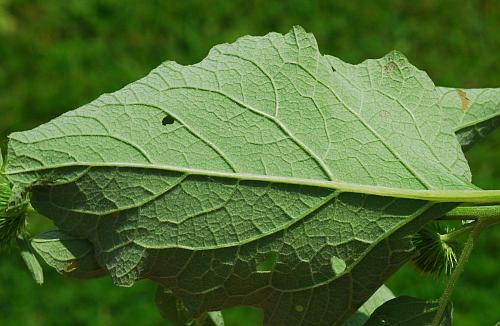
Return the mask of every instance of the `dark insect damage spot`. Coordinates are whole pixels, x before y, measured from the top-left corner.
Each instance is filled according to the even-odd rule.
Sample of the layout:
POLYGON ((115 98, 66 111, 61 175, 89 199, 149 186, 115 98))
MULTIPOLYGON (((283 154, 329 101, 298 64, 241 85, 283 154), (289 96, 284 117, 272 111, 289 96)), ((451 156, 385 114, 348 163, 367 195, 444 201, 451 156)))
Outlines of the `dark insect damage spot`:
POLYGON ((168 115, 164 117, 162 121, 162 125, 164 125, 164 126, 173 124, 175 121, 175 120, 172 116, 168 115))

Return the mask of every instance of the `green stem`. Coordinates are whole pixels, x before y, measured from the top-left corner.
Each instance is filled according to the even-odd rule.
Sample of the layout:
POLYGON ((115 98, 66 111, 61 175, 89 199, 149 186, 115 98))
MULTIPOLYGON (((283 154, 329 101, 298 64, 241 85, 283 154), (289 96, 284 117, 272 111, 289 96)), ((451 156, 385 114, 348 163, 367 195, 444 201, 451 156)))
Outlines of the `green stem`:
POLYGON ((440 218, 442 220, 467 220, 480 219, 484 220, 489 219, 495 219, 500 220, 500 205, 493 205, 491 206, 468 206, 458 207, 450 211, 440 218))
POLYGON ((495 219, 491 219, 479 220, 471 227, 473 227, 466 242, 457 264, 451 275, 446 287, 439 301, 439 306, 431 326, 439 326, 444 312, 459 278, 463 271, 471 253, 475 242, 482 230, 495 224, 500 223, 500 215, 495 219))

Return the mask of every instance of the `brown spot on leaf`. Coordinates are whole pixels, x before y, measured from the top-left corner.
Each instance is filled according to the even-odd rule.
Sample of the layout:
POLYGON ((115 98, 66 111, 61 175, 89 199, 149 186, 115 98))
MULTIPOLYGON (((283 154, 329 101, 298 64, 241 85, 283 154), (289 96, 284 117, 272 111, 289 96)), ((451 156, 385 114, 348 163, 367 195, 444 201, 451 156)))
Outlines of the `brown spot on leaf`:
POLYGON ((466 93, 463 89, 457 89, 457 93, 460 99, 461 103, 462 110, 463 112, 467 112, 469 108, 469 100, 466 93))
POLYGON ((385 110, 382 110, 378 112, 379 117, 383 118, 387 118, 390 117, 390 112, 385 110))
POLYGON ((74 261, 72 262, 68 265, 65 267, 64 272, 69 273, 70 273, 76 270, 78 266, 77 267, 77 263, 78 262, 74 261))
POLYGON ((398 65, 393 61, 391 61, 386 64, 385 64, 383 68, 383 72, 385 75, 389 75, 390 74, 394 71, 398 69, 398 65))

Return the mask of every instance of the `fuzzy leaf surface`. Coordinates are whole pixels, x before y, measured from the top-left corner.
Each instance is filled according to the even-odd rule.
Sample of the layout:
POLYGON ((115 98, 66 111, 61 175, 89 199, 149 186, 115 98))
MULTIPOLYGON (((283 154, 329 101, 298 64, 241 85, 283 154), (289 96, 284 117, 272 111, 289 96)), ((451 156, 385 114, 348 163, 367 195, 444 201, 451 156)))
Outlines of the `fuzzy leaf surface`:
POLYGON ((382 58, 353 65, 320 53, 314 37, 297 26, 285 35, 273 33, 260 37, 242 37, 234 43, 215 46, 201 63, 185 66, 168 61, 152 71, 148 76, 37 128, 10 136, 6 175, 14 183, 32 191, 32 205, 54 222, 63 233, 91 242, 97 263, 109 273, 117 285, 130 286, 138 279, 149 278, 179 297, 194 316, 238 305, 251 305, 263 308, 267 325, 330 325, 344 322, 407 260, 413 248, 409 237, 427 222, 463 201, 482 202, 499 201, 500 193, 481 191, 470 183, 470 171, 446 111, 439 105, 439 95, 428 76, 411 65, 403 55, 395 51, 382 58))

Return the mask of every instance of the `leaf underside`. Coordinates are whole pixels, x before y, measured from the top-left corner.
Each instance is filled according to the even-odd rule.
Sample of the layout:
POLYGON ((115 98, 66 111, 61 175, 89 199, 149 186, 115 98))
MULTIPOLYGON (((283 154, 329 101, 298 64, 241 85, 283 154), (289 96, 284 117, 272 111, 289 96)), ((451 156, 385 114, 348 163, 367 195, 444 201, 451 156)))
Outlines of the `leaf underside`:
POLYGON ((446 111, 450 122, 453 126, 463 150, 468 150, 478 141, 485 137, 497 127, 500 125, 500 88, 470 89, 462 89, 438 87, 437 91, 440 97, 439 103, 446 111))
POLYGON ((106 274, 106 271, 102 269, 96 261, 92 245, 88 240, 76 238, 57 230, 53 230, 39 235, 32 239, 31 245, 38 255, 40 255, 47 264, 55 269, 60 273, 76 278, 80 278, 84 279, 98 277, 106 274))
POLYGON ((491 120, 490 115, 475 114, 465 126, 458 110, 460 104, 443 90, 437 90, 427 75, 410 64, 402 54, 395 51, 382 58, 352 65, 330 56, 321 55, 313 36, 296 27, 286 35, 272 33, 262 37, 242 37, 234 43, 215 46, 204 61, 187 67, 169 61, 156 68, 146 77, 37 128, 10 136, 6 174, 14 184, 21 184, 32 192, 32 206, 53 220, 63 235, 89 241, 97 264, 111 275, 116 285, 131 286, 137 279, 148 278, 179 296, 194 316, 238 305, 251 305, 263 308, 267 325, 340 325, 383 284, 384 280, 407 261, 413 248, 409 237, 422 226, 459 203, 437 203, 430 194, 427 200, 406 198, 398 193, 434 191, 478 191, 470 182, 470 171, 455 133, 491 120), (365 189, 391 189, 391 195, 365 189), (271 260, 272 266, 260 268, 271 260))

